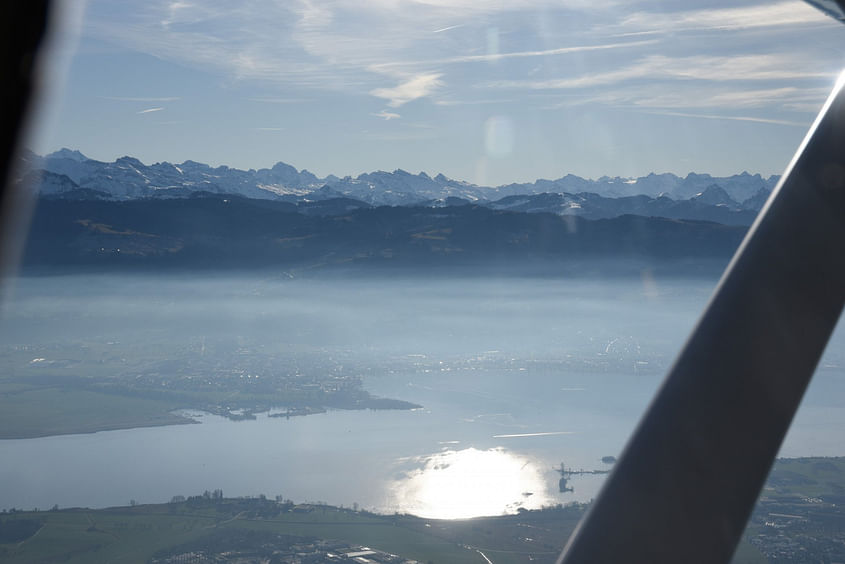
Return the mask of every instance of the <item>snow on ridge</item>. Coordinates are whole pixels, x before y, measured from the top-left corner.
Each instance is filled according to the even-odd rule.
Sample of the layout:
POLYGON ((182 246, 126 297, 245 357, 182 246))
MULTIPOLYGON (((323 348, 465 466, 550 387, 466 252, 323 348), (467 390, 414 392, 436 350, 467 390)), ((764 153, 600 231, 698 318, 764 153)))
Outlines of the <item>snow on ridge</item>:
POLYGON ((179 187, 188 191, 205 190, 220 193, 231 193, 253 198, 303 197, 326 187, 332 189, 320 197, 347 197, 361 200, 374 205, 407 205, 455 197, 474 202, 492 202, 508 196, 535 195, 544 193, 573 194, 591 193, 612 198, 642 195, 654 198, 663 195, 678 201, 702 196, 710 185, 718 185, 734 202, 745 202, 762 191, 769 193, 779 179, 775 176, 764 178, 758 174, 743 173, 727 177, 715 177, 708 174, 690 173, 684 178, 670 173, 653 173, 637 178, 603 176, 598 179, 586 179, 570 174, 554 180, 539 179, 530 183, 518 183, 496 186, 481 186, 465 181, 453 180, 440 173, 433 177, 424 172, 413 174, 397 168, 394 172, 377 171, 341 178, 331 175, 321 179, 304 169, 300 170, 279 161, 273 167, 246 171, 223 166, 215 167, 189 160, 177 165, 166 162, 145 165, 136 158, 125 156, 110 164, 89 159, 77 151, 62 149, 45 157, 36 165, 52 173, 65 175, 81 187, 108 193, 118 199, 145 197, 160 187, 179 187))
POLYGON ((257 188, 279 195, 286 196, 284 195, 303 196, 313 193, 313 189, 303 188, 293 188, 280 185, 257 184, 257 188))

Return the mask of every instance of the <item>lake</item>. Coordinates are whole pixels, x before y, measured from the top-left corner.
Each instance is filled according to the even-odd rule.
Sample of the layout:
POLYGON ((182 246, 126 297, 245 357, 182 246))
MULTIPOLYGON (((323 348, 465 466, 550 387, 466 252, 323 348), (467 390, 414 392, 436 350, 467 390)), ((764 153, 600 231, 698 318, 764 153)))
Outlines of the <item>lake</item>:
MULTIPOLYGON (((3 346, 36 345, 43 351, 96 343, 126 357, 154 351, 216 349, 228 359, 242 350, 272 350, 304 369, 329 363, 362 377, 365 389, 376 395, 405 400, 424 406, 413 411, 336 411, 286 419, 259 415, 256 420, 234 422, 211 414, 190 413, 200 424, 107 431, 98 433, 0 441, 0 508, 96 507, 166 501, 176 495, 192 495, 220 488, 227 497, 260 494, 389 512, 408 512, 431 517, 470 517, 591 499, 600 487, 602 476, 573 476, 574 493, 558 493, 559 464, 575 469, 608 470, 601 457, 618 454, 709 297, 716 279, 660 278, 646 272, 640 279, 433 277, 298 279, 240 276, 169 277, 89 275, 19 278, 5 307, 0 336, 3 346)), ((783 456, 844 455, 842 428, 845 423, 845 334, 840 328, 831 343, 782 450, 783 456)))

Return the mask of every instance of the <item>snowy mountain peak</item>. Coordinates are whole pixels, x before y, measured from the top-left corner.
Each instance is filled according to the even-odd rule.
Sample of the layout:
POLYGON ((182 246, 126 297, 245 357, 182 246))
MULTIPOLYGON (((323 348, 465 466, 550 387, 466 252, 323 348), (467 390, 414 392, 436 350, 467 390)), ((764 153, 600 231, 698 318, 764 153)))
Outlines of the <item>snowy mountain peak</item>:
POLYGON ((83 162, 91 160, 83 154, 77 150, 73 150, 66 148, 62 148, 52 153, 48 154, 45 158, 50 159, 67 159, 72 160, 78 162, 83 162))
POLYGON ((730 207, 738 207, 737 202, 731 198, 729 194, 720 186, 716 184, 711 184, 703 191, 698 193, 690 199, 690 200, 709 205, 724 205, 730 207))
POLYGON ((142 168, 146 166, 138 159, 133 157, 128 156, 124 156, 119 158, 114 162, 125 165, 129 165, 136 168, 142 168))
MULTIPOLYGON (((590 193, 607 198, 628 198, 644 196, 666 200, 662 205, 695 198, 697 202, 740 209, 738 202, 749 202, 745 209, 759 205, 777 182, 776 175, 767 179, 746 172, 728 177, 714 177, 708 174, 691 173, 682 178, 671 173, 652 173, 637 178, 606 176, 596 179, 587 179, 571 174, 555 179, 541 179, 531 182, 494 186, 482 186, 450 178, 439 172, 434 178, 423 172, 413 174, 404 170, 364 172, 356 178, 348 176, 341 178, 331 175, 321 178, 304 169, 300 171, 285 162, 278 162, 270 168, 243 170, 226 166, 213 166, 189 160, 177 165, 164 162, 146 165, 136 158, 124 156, 111 163, 89 159, 79 151, 63 148, 43 159, 35 155, 22 157, 34 168, 65 176, 79 187, 72 190, 80 194, 92 191, 117 200, 154 197, 174 197, 195 192, 234 194, 252 198, 295 200, 299 198, 324 199, 329 196, 357 199, 370 205, 412 205, 455 198, 475 202, 495 201, 506 197, 546 194, 579 194, 590 193), (327 184, 333 189, 314 194, 327 184)), ((66 193, 68 185, 62 178, 51 178, 45 192, 66 193)), ((554 205, 567 210, 573 209, 573 201, 570 196, 554 205)), ((533 202, 540 206, 551 205, 552 197, 533 202)))

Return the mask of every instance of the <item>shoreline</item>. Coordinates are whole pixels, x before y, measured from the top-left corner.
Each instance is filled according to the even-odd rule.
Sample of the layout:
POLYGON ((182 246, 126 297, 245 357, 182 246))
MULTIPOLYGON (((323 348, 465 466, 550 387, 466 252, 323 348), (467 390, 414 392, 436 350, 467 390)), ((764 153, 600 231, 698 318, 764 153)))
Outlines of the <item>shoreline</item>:
MULTIPOLYGON (((835 456, 815 456, 777 457, 774 461, 770 474, 759 497, 758 502, 776 489, 783 490, 780 495, 796 495, 790 490, 808 488, 808 483, 796 477, 796 472, 789 472, 798 465, 802 466, 814 464, 840 464, 845 468, 845 453, 835 456)), ((414 518, 427 522, 455 522, 502 518, 511 518, 526 514, 534 514, 570 507, 588 507, 592 502, 570 501, 566 503, 555 503, 536 508, 519 510, 511 512, 484 514, 457 518, 427 517, 407 512, 361 508, 359 513, 388 518, 397 515, 414 518)), ((174 493, 170 502, 164 501, 154 501, 131 505, 73 506, 61 507, 58 511, 71 512, 126 510, 143 507, 166 506, 183 502, 192 497, 174 493), (178 502, 172 500, 180 497, 185 498, 178 502)), ((285 499, 285 503, 313 508, 324 508, 345 511, 353 511, 351 507, 346 507, 342 504, 304 499, 298 500, 285 499)), ((220 498, 221 501, 252 500, 271 500, 270 493, 244 495, 220 498)), ((7 515, 49 512, 49 506, 44 508, 22 509, 11 511, 4 507, 0 507, 0 514, 7 515)), ((827 484, 824 486, 839 490, 835 485, 827 484)), ((193 499, 198 499, 203 496, 196 495, 193 499)))
POLYGON ((96 426, 96 428, 87 429, 83 426, 76 428, 71 428, 65 431, 27 434, 15 433, 7 433, 4 431, 0 431, 0 441, 12 441, 40 439, 73 435, 90 435, 102 432, 125 430, 185 425, 199 424, 202 422, 186 417, 179 416, 170 421, 150 421, 146 423, 129 423, 124 425, 119 424, 96 426))
POLYGON ((287 419, 325 413, 332 411, 366 411, 403 410, 411 411, 423 407, 415 403, 385 398, 371 398, 354 406, 331 405, 323 406, 280 407, 276 406, 267 408, 263 406, 256 409, 243 408, 235 410, 243 413, 235 413, 222 408, 212 410, 209 406, 201 407, 181 407, 168 412, 171 419, 161 420, 151 419, 145 422, 122 424, 118 423, 92 426, 78 425, 59 432, 13 433, 6 429, 0 430, 0 441, 17 441, 76 435, 89 435, 103 432, 185 425, 202 424, 202 421, 188 415, 179 414, 179 412, 197 412, 203 415, 210 415, 223 418, 233 423, 255 420, 260 416, 277 419, 287 419))

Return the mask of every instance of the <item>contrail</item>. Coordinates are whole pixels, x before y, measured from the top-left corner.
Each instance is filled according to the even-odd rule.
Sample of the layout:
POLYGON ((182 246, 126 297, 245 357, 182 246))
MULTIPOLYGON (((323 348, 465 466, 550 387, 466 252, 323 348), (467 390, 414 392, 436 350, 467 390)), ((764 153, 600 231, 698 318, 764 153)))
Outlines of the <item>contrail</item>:
POLYGON ((512 438, 529 437, 544 436, 563 435, 567 435, 574 434, 574 432, 568 431, 558 431, 554 432, 543 432, 533 433, 511 434, 494 435, 493 438, 512 438))
POLYGON ((432 33, 439 33, 450 30, 462 27, 465 25, 463 24, 460 24, 456 25, 450 26, 435 30, 432 31, 432 33))

